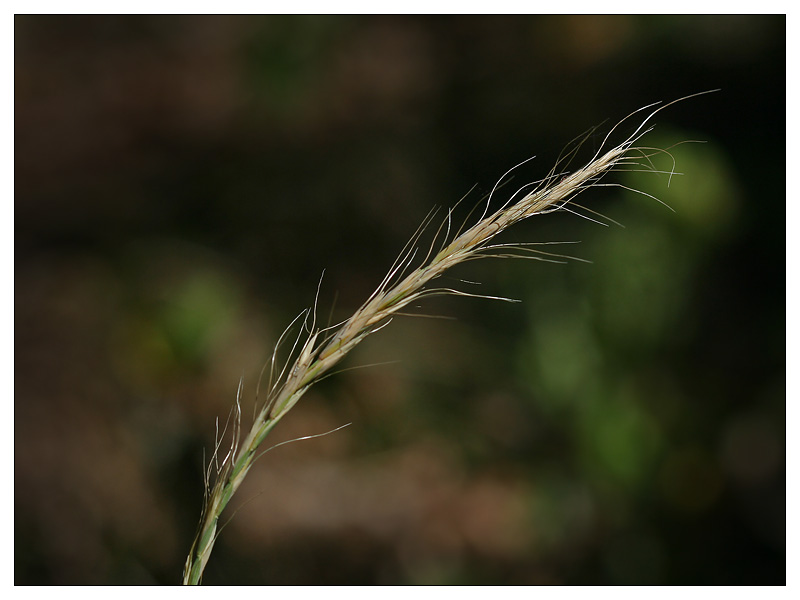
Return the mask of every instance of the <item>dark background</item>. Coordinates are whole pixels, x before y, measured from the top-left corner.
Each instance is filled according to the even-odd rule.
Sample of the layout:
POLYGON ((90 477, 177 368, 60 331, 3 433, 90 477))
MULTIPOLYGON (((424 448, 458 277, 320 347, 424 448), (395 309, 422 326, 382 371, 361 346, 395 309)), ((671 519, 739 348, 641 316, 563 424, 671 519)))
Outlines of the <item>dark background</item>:
MULTIPOLYGON (((674 208, 617 188, 597 188, 581 201, 626 225, 606 228, 564 213, 534 219, 507 233, 506 241, 581 240, 567 251, 594 264, 489 261, 464 265, 453 276, 483 283, 480 292, 522 299, 519 305, 464 298, 432 299, 424 311, 450 319, 399 319, 361 345, 342 366, 392 363, 343 373, 313 388, 274 433, 274 442, 353 424, 330 436, 283 446, 261 459, 231 505, 239 509, 222 533, 205 574, 209 584, 781 584, 785 582, 785 18, 781 16, 531 16, 493 17, 18 16, 15 21, 15 580, 17 584, 178 583, 201 508, 203 459, 213 446, 215 421, 227 416, 241 375, 245 378, 244 413, 252 411, 257 375, 283 328, 312 301, 321 272, 320 319, 344 319, 368 296, 431 207, 451 207, 476 183, 464 206, 476 204, 507 168, 535 154, 514 182, 544 177, 567 141, 607 119, 601 131, 640 106, 718 87, 723 91, 669 107, 643 143, 664 149, 686 139, 707 141, 674 147, 678 177, 622 173, 616 181, 654 195, 674 208)), ((591 156, 603 136, 591 136, 582 158, 591 156)))

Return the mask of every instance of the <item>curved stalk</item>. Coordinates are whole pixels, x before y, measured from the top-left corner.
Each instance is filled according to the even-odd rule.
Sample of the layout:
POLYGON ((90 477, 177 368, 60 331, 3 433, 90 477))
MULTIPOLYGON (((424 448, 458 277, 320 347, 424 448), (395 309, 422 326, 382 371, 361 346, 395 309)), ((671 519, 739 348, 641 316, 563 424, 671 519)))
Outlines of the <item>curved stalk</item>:
MULTIPOLYGON (((489 214, 490 205, 498 185, 493 188, 480 219, 463 232, 457 231, 449 241, 451 212, 447 213, 445 237, 438 252, 431 259, 433 245, 420 266, 405 274, 416 254, 415 245, 422 231, 415 234, 380 285, 360 308, 332 334, 316 327, 316 318, 309 327, 307 323, 309 314, 315 315, 315 311, 305 312, 307 335, 289 369, 283 369, 245 439, 240 442, 240 405, 241 381, 234 415, 232 442, 229 450, 217 468, 213 487, 206 481, 206 498, 199 528, 186 561, 183 584, 199 584, 219 531, 218 525, 221 514, 259 456, 257 451, 271 430, 294 406, 310 387, 324 376, 366 337, 384 327, 409 304, 423 297, 440 294, 473 295, 447 288, 428 288, 429 284, 455 265, 478 258, 497 257, 534 258, 529 244, 491 244, 493 239, 508 228, 528 218, 560 210, 579 213, 566 207, 579 194, 597 185, 607 173, 633 165, 641 170, 642 164, 636 161, 661 151, 635 146, 636 142, 650 130, 646 125, 655 114, 675 102, 710 92, 703 92, 671 102, 652 111, 626 140, 603 152, 608 136, 590 162, 571 173, 564 173, 561 163, 572 158, 577 148, 558 161, 545 179, 521 187, 500 208, 489 214)), ((655 105, 650 105, 633 112, 628 118, 655 105)), ((216 461, 219 445, 212 460, 216 461)), ((478 296, 495 299, 509 299, 486 296, 478 296)), ((510 173, 512 169, 502 177, 498 184, 510 173)))

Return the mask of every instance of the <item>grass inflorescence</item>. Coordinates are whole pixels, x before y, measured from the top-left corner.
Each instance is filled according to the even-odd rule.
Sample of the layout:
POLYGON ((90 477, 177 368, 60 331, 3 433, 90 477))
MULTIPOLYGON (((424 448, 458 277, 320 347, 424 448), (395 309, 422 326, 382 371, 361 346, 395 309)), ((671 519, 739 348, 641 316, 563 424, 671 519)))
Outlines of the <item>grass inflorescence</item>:
MULTIPOLYGON (((648 124, 654 115, 671 104, 709 92, 700 92, 671 102, 653 110, 623 142, 606 149, 609 137, 627 119, 661 103, 652 104, 634 111, 609 131, 596 153, 583 167, 571 172, 566 171, 577 147, 558 160, 545 178, 520 187, 498 209, 491 206, 499 185, 518 165, 503 175, 487 198, 479 206, 483 212, 471 226, 455 228, 452 222, 453 208, 448 211, 424 257, 418 260, 420 238, 435 216, 429 215, 402 251, 379 286, 352 316, 336 326, 317 327, 316 306, 301 313, 284 332, 262 374, 270 367, 265 401, 257 404, 253 427, 242 438, 241 419, 241 380, 230 421, 232 442, 223 456, 219 438, 205 474, 206 494, 199 527, 185 564, 183 580, 185 584, 199 584, 219 532, 221 514, 259 456, 263 453, 262 444, 274 427, 295 405, 311 386, 322 378, 365 338, 386 326, 410 305, 423 298, 435 295, 473 296, 510 301, 510 299, 469 293, 452 288, 430 285, 445 272, 460 263, 485 258, 529 258, 538 260, 557 261, 568 257, 541 250, 538 244, 525 243, 513 244, 494 242, 497 236, 510 227, 531 217, 557 211, 573 212, 591 220, 604 218, 595 212, 574 203, 576 196, 593 187, 623 185, 603 180, 611 171, 637 169, 658 172, 650 160, 651 156, 669 151, 638 145, 641 138, 653 128, 648 124), (302 325, 284 365, 276 374, 276 356, 284 340, 297 322, 302 325)), ((651 197, 644 191, 631 190, 651 197)))

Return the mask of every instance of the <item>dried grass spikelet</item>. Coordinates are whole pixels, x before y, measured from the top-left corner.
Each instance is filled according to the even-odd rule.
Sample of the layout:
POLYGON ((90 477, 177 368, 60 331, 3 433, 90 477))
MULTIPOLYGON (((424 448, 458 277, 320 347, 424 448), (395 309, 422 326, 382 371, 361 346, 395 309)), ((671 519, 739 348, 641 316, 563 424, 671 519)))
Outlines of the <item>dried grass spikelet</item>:
MULTIPOLYGON (((316 307, 303 311, 284 332, 277 344, 269 365, 269 388, 266 400, 256 415, 250 432, 241 440, 241 379, 239 385, 236 403, 228 422, 232 424, 231 443, 226 455, 220 458, 220 435, 205 475, 206 490, 204 506, 198 531, 186 561, 183 580, 184 584, 199 584, 216 539, 220 515, 258 457, 267 450, 258 451, 269 433, 312 385, 330 372, 352 349, 369 335, 384 327, 408 305, 426 296, 448 294, 510 300, 428 285, 452 267, 463 262, 489 257, 533 258, 540 260, 567 258, 533 248, 534 244, 509 244, 491 243, 496 236, 513 225, 530 217, 560 210, 575 212, 569 205, 579 193, 596 186, 622 186, 616 183, 601 183, 602 178, 611 171, 635 168, 658 172, 649 160, 652 155, 669 151, 635 145, 652 127, 645 127, 655 114, 674 103, 717 90, 712 90, 681 98, 653 110, 626 140, 603 153, 604 148, 612 132, 630 117, 658 104, 654 103, 634 111, 609 131, 592 160, 574 172, 563 172, 577 148, 560 159, 544 179, 522 186, 498 209, 489 215, 491 202, 498 186, 515 167, 503 175, 486 200, 481 217, 469 228, 451 233, 452 208, 441 224, 425 257, 415 269, 409 270, 416 257, 420 235, 433 218, 429 215, 403 250, 382 282, 367 300, 349 319, 334 327, 321 329, 316 327, 316 307), (303 326, 280 373, 275 375, 276 355, 289 331, 302 318, 303 326), (434 255, 434 246, 441 233, 442 242, 434 255), (216 473, 211 484, 212 466, 216 473)), ((652 197, 644 192, 631 190, 652 197)))

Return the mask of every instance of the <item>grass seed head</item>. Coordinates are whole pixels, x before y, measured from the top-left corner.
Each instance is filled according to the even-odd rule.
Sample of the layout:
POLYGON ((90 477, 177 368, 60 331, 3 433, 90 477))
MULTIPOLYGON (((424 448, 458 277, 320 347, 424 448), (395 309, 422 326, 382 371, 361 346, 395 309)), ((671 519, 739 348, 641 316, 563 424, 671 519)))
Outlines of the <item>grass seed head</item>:
MULTIPOLYGON (((566 211, 604 225, 582 212, 613 222, 592 210, 574 204, 575 197, 593 187, 614 186, 630 189, 617 183, 602 183, 605 176, 614 171, 630 169, 658 172, 649 160, 653 154, 670 152, 635 145, 652 127, 648 125, 653 116, 671 104, 710 92, 701 92, 664 104, 653 110, 623 142, 606 150, 610 135, 631 117, 658 104, 652 104, 634 111, 610 130, 591 160, 573 172, 566 172, 582 141, 564 151, 545 178, 522 186, 508 198, 503 205, 491 212, 494 195, 512 172, 532 159, 528 159, 503 174, 487 198, 481 215, 473 225, 451 232, 451 209, 440 225, 425 257, 417 267, 412 268, 421 235, 434 218, 431 212, 404 248, 381 283, 360 308, 336 329, 318 329, 315 323, 321 278, 313 308, 300 313, 280 337, 271 360, 267 399, 256 415, 250 433, 241 441, 241 379, 234 409, 228 421, 232 424, 231 445, 220 462, 221 442, 218 438, 206 475, 206 496, 199 527, 184 568, 184 584, 199 584, 219 532, 218 523, 221 514, 253 464, 263 453, 256 452, 276 423, 287 414, 311 386, 325 376, 362 340, 386 326, 409 305, 418 300, 432 295, 459 295, 504 300, 508 298, 467 293, 456 289, 430 286, 433 281, 458 264, 482 258, 530 258, 545 260, 565 257, 531 248, 531 244, 499 244, 491 242, 502 232, 527 218, 557 211, 566 211), (302 325, 281 371, 275 377, 275 360, 284 339, 302 316, 302 325), (445 234, 437 252, 433 250, 442 230, 445 234), (215 468, 214 484, 210 482, 212 464, 215 468)), ((653 196, 639 190, 631 190, 649 197, 653 196)))

